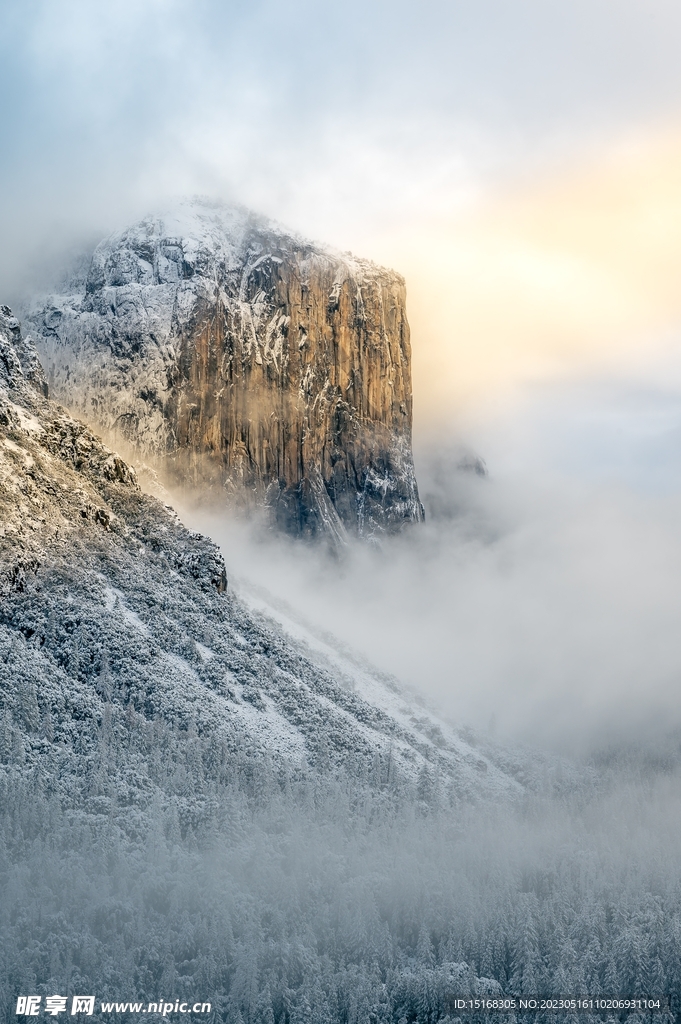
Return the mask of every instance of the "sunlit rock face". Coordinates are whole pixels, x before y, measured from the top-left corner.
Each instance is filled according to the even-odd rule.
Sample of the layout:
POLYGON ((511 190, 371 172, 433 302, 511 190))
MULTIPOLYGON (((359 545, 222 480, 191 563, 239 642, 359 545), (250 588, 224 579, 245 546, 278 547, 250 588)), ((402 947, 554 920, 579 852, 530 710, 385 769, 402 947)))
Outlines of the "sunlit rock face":
MULTIPOLYGON (((207 538, 186 529, 172 509, 141 489, 134 469, 83 424, 47 396, 40 361, 11 309, 0 304, 0 794, 30 778, 97 821, 102 805, 89 800, 100 784, 103 763, 113 792, 128 794, 119 809, 129 824, 130 807, 149 809, 150 796, 175 775, 177 749, 170 755, 173 768, 166 778, 148 756, 160 743, 144 730, 158 726, 205 742, 204 753, 192 759, 189 775, 199 780, 205 763, 222 781, 254 777, 272 765, 301 779, 306 772, 335 779, 344 771, 352 787, 404 785, 423 795, 439 789, 456 800, 477 800, 483 793, 513 800, 524 790, 512 773, 465 740, 454 727, 402 692, 397 682, 301 626, 296 640, 259 609, 256 615, 228 587, 225 563, 219 549, 207 538), (146 738, 143 751, 133 752, 117 725, 146 738), (121 768, 107 759, 106 750, 117 748, 121 768)), ((206 801, 183 795, 192 814, 206 801)))
POLYGON ((193 199, 163 216, 148 218, 100 243, 83 273, 70 278, 62 292, 39 302, 29 313, 30 325, 56 396, 87 420, 132 442, 144 457, 159 457, 172 480, 244 503, 266 505, 278 526, 300 535, 326 534, 341 539, 346 531, 367 536, 422 519, 411 453, 412 406, 409 329, 405 311, 405 283, 397 273, 345 254, 338 254, 297 238, 242 209, 193 199))

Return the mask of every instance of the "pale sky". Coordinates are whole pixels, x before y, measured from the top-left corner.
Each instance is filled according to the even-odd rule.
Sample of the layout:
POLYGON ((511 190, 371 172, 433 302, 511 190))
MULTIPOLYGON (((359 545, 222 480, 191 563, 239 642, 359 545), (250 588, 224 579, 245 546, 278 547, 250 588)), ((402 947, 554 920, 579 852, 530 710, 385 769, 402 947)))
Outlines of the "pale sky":
POLYGON ((679 325, 681 238, 681 7, 676 0, 404 0, 327 3, 322 0, 99 0, 3 0, 0 24, 0 98, 4 141, 0 151, 0 214, 4 225, 0 273, 8 297, 70 233, 107 231, 172 194, 200 192, 238 199, 308 235, 395 266, 407 279, 413 338, 417 426, 493 402, 531 381, 665 344, 679 325))

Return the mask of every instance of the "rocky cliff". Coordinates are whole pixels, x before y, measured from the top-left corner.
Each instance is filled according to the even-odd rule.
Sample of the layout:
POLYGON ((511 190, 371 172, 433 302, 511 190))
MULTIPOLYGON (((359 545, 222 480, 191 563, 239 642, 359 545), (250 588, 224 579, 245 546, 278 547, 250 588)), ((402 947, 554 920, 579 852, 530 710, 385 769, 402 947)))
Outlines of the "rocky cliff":
POLYGON ((78 420, 46 396, 41 364, 10 309, 0 306, 0 710, 15 708, 20 721, 23 688, 29 687, 35 722, 22 742, 38 756, 43 747, 42 718, 64 721, 64 705, 83 704, 79 716, 95 721, 102 713, 102 700, 129 707, 147 719, 160 715, 207 733, 224 731, 235 748, 249 746, 287 763, 316 765, 323 749, 325 762, 338 764, 358 758, 368 770, 377 752, 406 777, 414 776, 425 763, 458 781, 462 795, 489 787, 499 792, 514 792, 515 782, 466 744, 449 726, 409 707, 394 685, 331 656, 319 663, 274 624, 251 612, 227 587, 225 563, 213 542, 184 528, 172 510, 141 491, 133 469, 78 420))
MULTIPOLYGON (((46 395, 40 363, 10 310, 0 308, 0 992, 0 1020, 15 1021, 18 995, 97 994, 94 1020, 111 1019, 99 1000, 137 998, 144 1007, 167 995, 211 1004, 212 1018, 227 1024, 405 1020, 443 1020, 456 995, 501 992, 499 981, 480 976, 479 934, 470 927, 471 907, 500 906, 499 949, 513 948, 507 908, 520 898, 494 881, 529 872, 491 870, 484 853, 499 846, 496 818, 479 828, 468 815, 479 802, 523 806, 519 843, 527 844, 527 809, 534 788, 546 793, 547 766, 467 738, 379 674, 321 638, 292 637, 226 587, 224 564, 215 544, 185 529, 171 510, 142 492, 129 465, 46 395), (472 832, 482 835, 480 896, 469 882, 472 832), (437 936, 447 926, 436 962, 429 934, 437 936)), ((593 900, 587 892, 584 913, 593 914, 593 900)))
POLYGON ((410 453, 412 408, 409 329, 405 312, 405 285, 401 276, 364 260, 326 250, 288 234, 244 210, 193 199, 163 216, 148 218, 100 243, 82 274, 70 277, 61 292, 37 303, 27 315, 55 394, 86 420, 132 441, 143 455, 159 458, 171 479, 220 494, 223 487, 237 502, 266 504, 279 526, 304 536, 321 532, 341 538, 346 530, 365 536, 423 518, 410 453))

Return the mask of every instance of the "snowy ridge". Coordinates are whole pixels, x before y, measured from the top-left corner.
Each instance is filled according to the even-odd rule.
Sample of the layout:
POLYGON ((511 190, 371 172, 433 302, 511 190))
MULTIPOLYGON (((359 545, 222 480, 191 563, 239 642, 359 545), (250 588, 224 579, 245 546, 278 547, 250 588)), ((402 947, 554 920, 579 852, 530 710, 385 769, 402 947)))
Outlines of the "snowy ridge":
POLYGON ((390 754, 415 773, 426 763, 432 762, 464 779, 472 792, 482 786, 491 793, 510 795, 521 793, 523 787, 495 764, 493 758, 463 739, 458 730, 418 695, 410 692, 395 679, 381 672, 353 652, 327 631, 318 631, 293 609, 275 598, 263 588, 240 579, 237 584, 240 595, 250 609, 270 621, 274 620, 285 634, 313 662, 369 705, 380 710, 397 728, 387 734, 373 732, 372 741, 385 754, 390 754))
MULTIPOLYGON (((520 792, 519 783, 460 738, 453 728, 412 706, 393 684, 250 593, 245 602, 226 590, 225 564, 212 542, 184 528, 172 510, 140 492, 134 473, 88 430, 47 399, 11 360, 12 341, 7 329, 1 337, 14 372, 0 391, 8 411, 0 439, 2 577, 6 599, 0 624, 14 647, 19 636, 25 677, 44 681, 34 694, 42 717, 63 720, 51 705, 58 691, 78 693, 93 720, 101 720, 107 702, 120 702, 147 720, 159 715, 180 730, 222 735, 294 770, 314 771, 336 764, 371 777, 379 788, 414 783, 425 773, 456 800, 520 792)), ((11 674, 4 679, 11 692, 17 685, 11 674)))

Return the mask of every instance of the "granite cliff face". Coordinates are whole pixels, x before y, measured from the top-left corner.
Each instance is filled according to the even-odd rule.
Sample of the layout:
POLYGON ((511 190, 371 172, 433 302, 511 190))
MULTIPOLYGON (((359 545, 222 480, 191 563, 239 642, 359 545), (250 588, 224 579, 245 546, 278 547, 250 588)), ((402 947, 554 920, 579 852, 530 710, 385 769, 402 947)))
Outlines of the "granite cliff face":
MULTIPOLYGON (((260 610, 254 611, 228 589, 225 564, 218 548, 208 539, 185 528, 172 510, 141 490, 134 469, 63 408, 46 397, 40 362, 8 307, 0 305, 0 733, 4 711, 14 708, 24 729, 22 700, 31 702, 30 727, 22 740, 26 756, 37 765, 45 747, 41 721, 47 716, 66 743, 85 722, 87 730, 102 717, 107 703, 152 721, 159 716, 205 735, 219 733, 236 753, 247 749, 298 770, 350 763, 368 773, 377 755, 405 778, 415 780, 423 766, 455 781, 462 799, 483 791, 500 794, 519 792, 518 784, 504 769, 472 748, 450 725, 414 706, 393 682, 314 640, 316 651, 288 635, 260 610)), ((2 739, 0 735, 0 789, 2 782, 2 739)))
POLYGON ((61 292, 37 303, 27 316, 55 394, 86 420, 133 443, 143 456, 159 458, 170 479, 220 494, 223 488, 239 503, 267 505, 278 525, 295 534, 343 536, 346 530, 363 535, 392 530, 423 517, 410 453, 412 408, 409 329, 405 313, 405 284, 398 274, 345 254, 337 254, 296 238, 243 210, 194 199, 162 217, 150 217, 100 243, 83 273, 68 280, 61 292))

